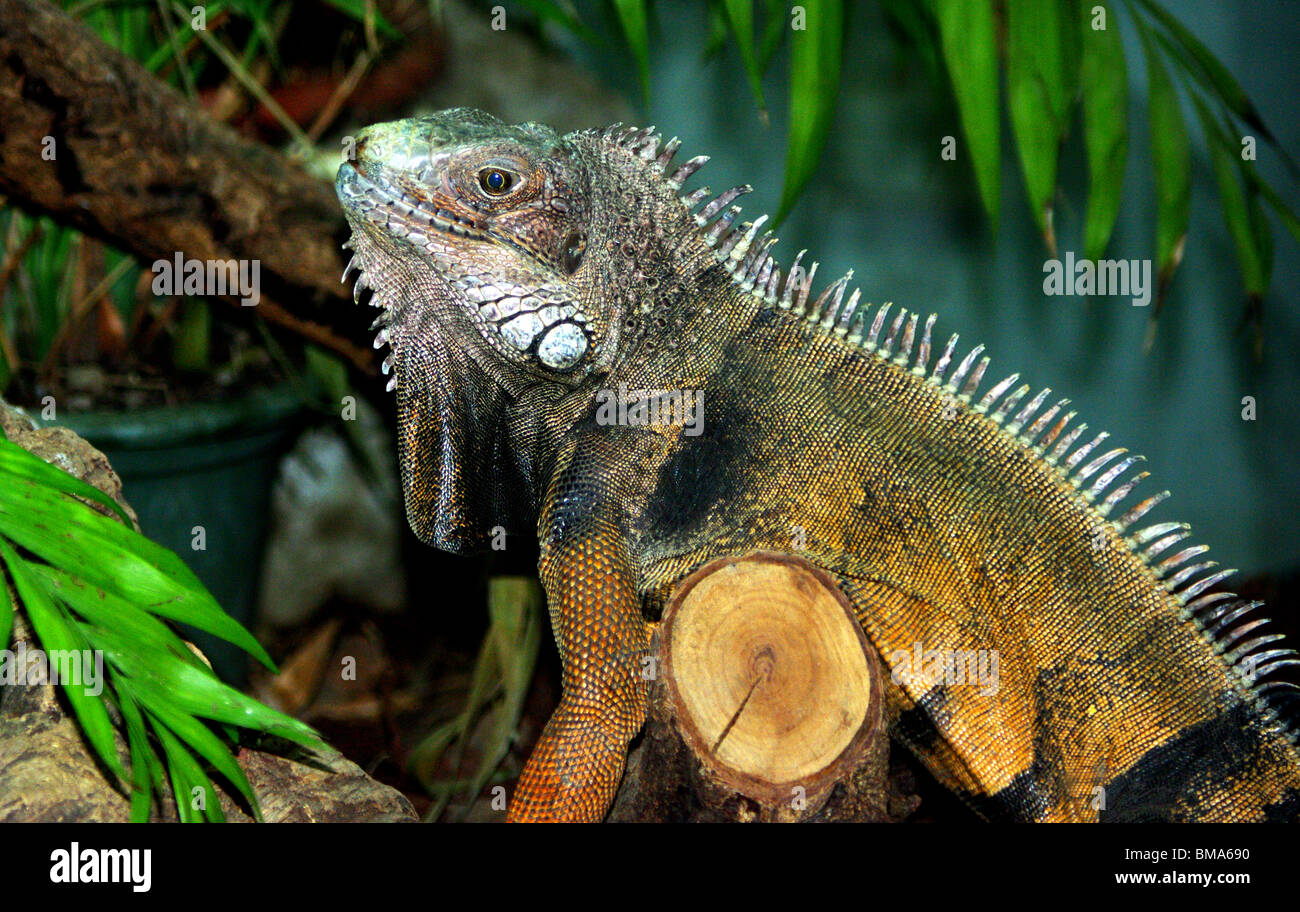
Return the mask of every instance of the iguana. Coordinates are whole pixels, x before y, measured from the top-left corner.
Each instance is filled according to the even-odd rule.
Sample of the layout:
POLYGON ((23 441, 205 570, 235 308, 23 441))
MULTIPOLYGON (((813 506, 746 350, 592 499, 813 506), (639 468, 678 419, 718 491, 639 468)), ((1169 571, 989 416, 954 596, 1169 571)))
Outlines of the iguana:
POLYGON ((396 390, 401 471, 408 520, 422 541, 454 553, 485 547, 494 529, 537 531, 540 573, 563 666, 562 696, 509 802, 509 820, 599 820, 606 813, 648 706, 642 663, 658 615, 677 582, 715 557, 764 549, 796 553, 832 574, 852 603, 868 638, 885 659, 916 649, 997 650, 1001 673, 996 695, 915 674, 887 684, 889 729, 950 789, 986 818, 1029 820, 1292 820, 1300 816, 1300 758, 1293 715, 1297 688, 1276 673, 1300 661, 1257 616, 1259 605, 1218 590, 1229 574, 1188 543, 1187 525, 1146 519, 1168 492, 1138 497, 1139 458, 1089 435, 1066 406, 1010 376, 981 392, 988 361, 979 345, 959 358, 955 335, 938 347, 931 316, 865 307, 847 275, 813 295, 816 264, 779 268, 761 219, 742 222, 735 200, 751 188, 683 190, 706 156, 674 164, 679 141, 623 125, 560 135, 542 124, 507 125, 480 111, 459 109, 366 128, 335 184, 350 224, 357 297, 370 288, 388 388, 396 390), (703 414, 645 423, 646 403, 676 391, 699 391, 703 414), (612 392, 633 402, 620 414, 607 408, 612 392))

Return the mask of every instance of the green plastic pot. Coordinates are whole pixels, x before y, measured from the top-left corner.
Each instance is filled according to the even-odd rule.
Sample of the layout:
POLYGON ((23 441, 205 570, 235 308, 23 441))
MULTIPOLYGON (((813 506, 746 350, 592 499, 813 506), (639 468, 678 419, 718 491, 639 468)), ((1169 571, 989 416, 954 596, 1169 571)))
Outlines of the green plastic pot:
MULTIPOLYGON (((279 459, 298 431, 304 412, 303 400, 289 383, 228 401, 141 410, 129 413, 88 412, 58 417, 60 422, 103 451, 122 480, 124 496, 136 512, 144 535, 176 552, 186 562, 229 614, 246 626, 251 626, 269 514, 270 492, 279 459)), ((224 680, 242 684, 248 671, 245 653, 202 632, 190 629, 184 632, 197 644, 224 680)))

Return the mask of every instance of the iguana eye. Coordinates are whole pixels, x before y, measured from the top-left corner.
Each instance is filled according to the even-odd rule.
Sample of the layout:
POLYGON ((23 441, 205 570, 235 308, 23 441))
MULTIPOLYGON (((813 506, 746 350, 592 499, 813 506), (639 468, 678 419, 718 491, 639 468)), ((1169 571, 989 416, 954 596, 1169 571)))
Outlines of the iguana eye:
POLYGON ((481 188, 488 194, 494 196, 500 196, 510 191, 516 182, 515 176, 509 172, 499 168, 486 168, 479 172, 479 180, 481 188))

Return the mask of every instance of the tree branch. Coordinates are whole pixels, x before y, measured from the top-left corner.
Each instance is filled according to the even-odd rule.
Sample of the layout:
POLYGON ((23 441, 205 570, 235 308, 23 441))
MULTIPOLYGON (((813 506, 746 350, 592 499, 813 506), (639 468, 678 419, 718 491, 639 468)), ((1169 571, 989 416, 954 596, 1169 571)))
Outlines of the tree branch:
POLYGON ((184 253, 185 258, 259 260, 262 286, 258 310, 264 317, 338 353, 362 369, 374 372, 373 354, 339 277, 344 264, 339 247, 347 228, 330 186, 289 163, 284 157, 217 122, 57 8, 36 0, 0 0, 0 192, 34 214, 44 214, 132 253, 147 263, 184 253), (52 161, 41 155, 52 144, 52 161))

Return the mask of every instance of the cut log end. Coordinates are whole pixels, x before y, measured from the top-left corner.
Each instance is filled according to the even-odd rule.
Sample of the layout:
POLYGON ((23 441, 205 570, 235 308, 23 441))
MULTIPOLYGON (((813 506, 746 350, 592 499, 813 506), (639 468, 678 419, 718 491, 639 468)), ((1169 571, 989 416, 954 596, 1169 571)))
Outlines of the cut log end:
POLYGON ((819 809, 836 783, 846 781, 861 764, 880 725, 883 695, 878 663, 846 599, 830 577, 806 561, 787 554, 758 552, 743 557, 722 559, 700 569, 680 585, 666 609, 659 637, 667 708, 682 738, 714 785, 752 801, 778 818, 797 819, 819 809))

